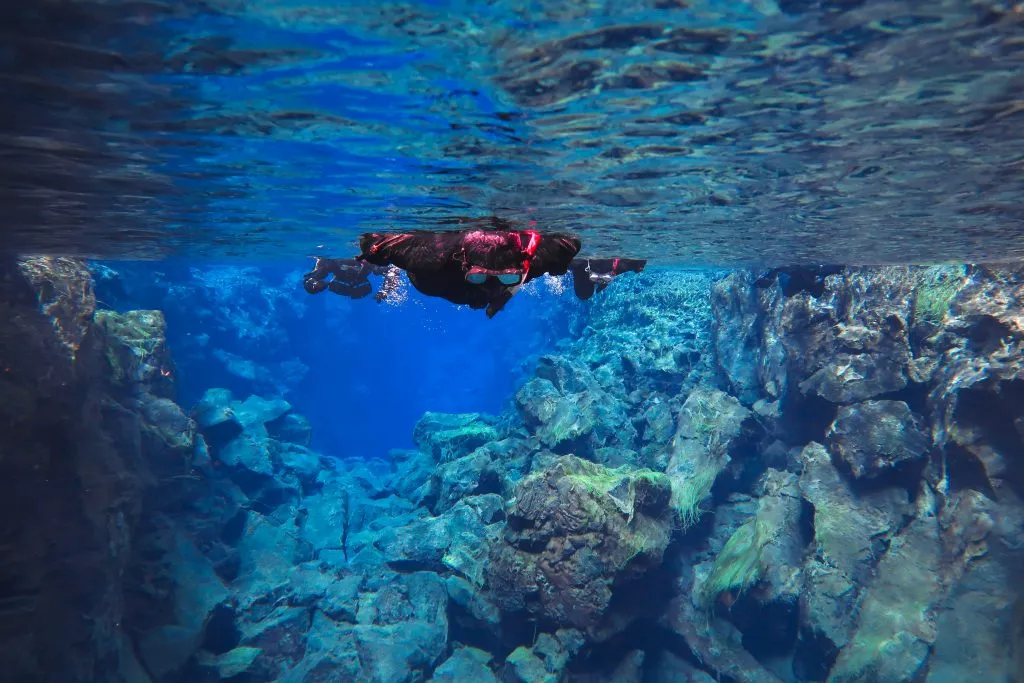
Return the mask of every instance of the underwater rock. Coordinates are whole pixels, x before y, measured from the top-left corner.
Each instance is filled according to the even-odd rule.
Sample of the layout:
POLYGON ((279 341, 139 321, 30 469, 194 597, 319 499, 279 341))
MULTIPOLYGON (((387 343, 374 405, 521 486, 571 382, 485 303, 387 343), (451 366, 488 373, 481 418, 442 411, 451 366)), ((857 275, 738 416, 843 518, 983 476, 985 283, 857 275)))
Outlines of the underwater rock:
POLYGON ((728 468, 736 456, 737 466, 741 469, 746 458, 741 457, 752 445, 761 429, 752 412, 741 405, 738 400, 721 391, 699 387, 691 391, 679 412, 676 435, 670 445, 669 458, 666 472, 672 483, 672 505, 684 530, 696 524, 703 513, 703 505, 719 475, 728 468))
POLYGON ((667 476, 647 470, 612 470, 572 456, 564 456, 548 469, 520 482, 510 506, 503 543, 496 544, 486 569, 489 590, 496 604, 508 611, 527 610, 560 626, 579 628, 595 636, 607 625, 606 619, 613 586, 634 580, 659 565, 671 534, 672 514, 669 505, 671 488, 667 476))
POLYGON ((434 666, 440 659, 445 650, 448 629, 446 612, 447 594, 444 583, 436 574, 428 572, 417 572, 396 576, 373 592, 361 596, 357 627, 354 632, 356 648, 368 680, 395 681, 416 680, 421 677, 421 672, 434 666))
POLYGON ((946 580, 954 583, 948 597, 937 611, 935 618, 937 633, 928 662, 927 683, 950 683, 969 680, 1002 681, 1018 681, 1024 670, 1024 597, 1019 588, 1019 575, 1024 567, 1018 549, 1024 546, 1024 505, 1020 499, 993 501, 977 491, 967 490, 958 492, 948 499, 940 515, 943 555, 949 564, 946 570, 946 580))
POLYGON ((648 667, 648 683, 714 683, 715 679, 708 673, 695 667, 668 650, 664 650, 659 653, 655 662, 648 667))
MULTIPOLYGON (((255 498, 257 489, 277 489, 274 477, 284 483, 286 471, 308 484, 313 483, 320 469, 320 455, 291 440, 282 442, 273 435, 297 436, 288 432, 290 423, 299 430, 298 439, 308 441, 308 422, 292 413, 290 404, 281 398, 267 399, 253 395, 240 402, 227 389, 208 389, 193 412, 200 430, 210 449, 211 458, 219 465, 227 466, 243 489, 255 498)), ((287 487, 296 487, 299 482, 286 482, 287 487)))
POLYGON ((270 437, 280 442, 290 443, 305 447, 309 447, 312 436, 312 426, 307 418, 292 412, 288 412, 277 419, 266 422, 265 426, 270 437))
POLYGON ((613 380, 603 388, 608 392, 643 390, 655 390, 667 396, 675 396, 700 382, 713 366, 711 292, 712 284, 722 273, 703 271, 687 271, 679 269, 628 274, 616 278, 615 287, 610 287, 592 300, 588 324, 574 345, 577 355, 593 368, 597 376, 606 375, 613 380))
POLYGON ((236 416, 232 406, 235 400, 233 395, 228 389, 212 388, 205 391, 204 395, 193 409, 192 414, 206 441, 211 449, 220 449, 240 434, 245 429, 236 416))
POLYGON ((806 290, 787 299, 782 308, 775 337, 787 348, 788 383, 805 395, 817 395, 832 403, 845 404, 868 399, 904 388, 907 384, 907 367, 911 357, 909 333, 914 282, 906 268, 881 268, 877 269, 845 269, 841 274, 824 277, 824 291, 816 297, 806 290))
POLYGON ((214 655, 205 652, 200 654, 199 661, 200 666, 213 669, 220 680, 227 679, 244 674, 249 671, 255 660, 262 652, 259 648, 247 647, 236 647, 222 654, 214 655))
POLYGON ((104 338, 105 357, 109 366, 108 377, 113 384, 127 392, 148 393, 165 398, 173 398, 173 365, 166 342, 166 322, 161 311, 131 311, 124 313, 101 310, 96 312, 95 321, 104 338))
POLYGON ((890 681, 912 681, 925 673, 929 654, 937 635, 935 611, 943 597, 943 562, 935 497, 925 487, 919 496, 915 518, 895 535, 884 555, 879 561, 874 575, 864 588, 857 613, 857 626, 849 641, 839 654, 827 680, 831 683, 842 683, 867 680, 890 681))
POLYGON ((909 332, 912 322, 913 296, 917 282, 910 268, 846 268, 836 274, 823 275, 814 288, 788 289, 776 278, 768 282, 755 281, 750 273, 734 273, 715 286, 716 347, 721 350, 719 368, 746 401, 758 395, 773 400, 786 397, 789 391, 798 390, 800 397, 816 397, 832 403, 849 404, 906 388, 911 357, 909 332))
POLYGON ((469 455, 441 464, 435 471, 433 475, 436 479, 437 500, 433 507, 434 514, 439 514, 452 507, 461 499, 474 494, 499 493, 504 489, 500 474, 492 462, 489 452, 484 448, 479 448, 469 455))
POLYGON ((414 442, 421 451, 432 455, 436 462, 443 463, 468 455, 477 448, 499 438, 498 430, 479 413, 455 414, 428 412, 423 415, 414 428, 413 437, 414 442))
POLYGON ((433 475, 437 462, 431 454, 416 450, 391 450, 389 453, 393 471, 391 478, 391 487, 396 494, 414 504, 432 507, 438 496, 439 479, 433 475))
POLYGON ((169 604, 169 613, 164 624, 143 634, 138 641, 140 657, 150 675, 157 681, 162 681, 179 672, 200 648, 207 634, 207 628, 217 608, 228 600, 231 594, 216 574, 210 562, 185 535, 169 527, 158 535, 148 538, 146 542, 165 551, 158 562, 151 565, 152 576, 141 586, 144 591, 166 591, 166 600, 169 604), (168 589, 162 588, 162 584, 170 585, 168 589))
POLYGON ((417 571, 422 570, 438 572, 454 571, 477 586, 482 586, 488 551, 500 534, 499 522, 488 509, 501 506, 500 497, 492 495, 481 499, 496 499, 490 504, 474 505, 473 497, 462 500, 441 516, 417 520, 401 527, 390 527, 383 529, 374 544, 383 554, 389 567, 402 571, 417 571))
POLYGON ((198 432, 196 423, 184 413, 178 405, 169 399, 148 397, 139 401, 138 411, 143 443, 149 466, 157 476, 168 478, 193 476, 192 466, 198 444, 198 432))
POLYGON ((570 660, 584 645, 585 639, 579 630, 572 629, 559 629, 553 634, 541 633, 532 647, 519 646, 506 658, 502 680, 512 683, 558 683, 564 679, 565 670, 570 660))
POLYGON ((667 443, 674 434, 676 427, 674 414, 668 403, 663 401, 657 401, 648 406, 644 413, 645 428, 644 433, 644 439, 648 444, 661 445, 667 443))
POLYGON ((590 433, 594 426, 592 417, 582 411, 576 401, 571 398, 564 397, 550 381, 542 378, 532 378, 517 393, 515 399, 524 421, 545 447, 553 448, 567 441, 574 441, 590 433))
POLYGON ((801 504, 796 475, 769 468, 758 484, 760 496, 751 510, 749 505, 735 505, 720 517, 716 513, 710 554, 695 563, 691 587, 682 590, 689 594, 676 600, 669 621, 677 631, 684 635, 698 658, 719 674, 744 680, 772 680, 773 676, 752 657, 755 653, 761 660, 791 652, 797 634, 799 597, 802 586, 804 543, 800 532, 801 504), (706 615, 702 624, 687 624, 686 620, 700 613, 706 615), (741 637, 746 650, 736 647, 741 637))
MULTIPOLYGON (((38 341, 42 343, 55 342, 61 356, 73 361, 92 329, 96 303, 91 275, 84 263, 78 259, 44 256, 24 258, 18 261, 4 289, 5 301, 38 311, 51 327, 48 334, 42 334, 38 341)), ((34 316, 14 316, 9 322, 16 326, 37 324, 41 319, 34 316)), ((40 354, 40 360, 47 358, 46 354, 40 354)))
POLYGON ((748 406, 766 394, 777 399, 785 385, 785 379, 779 376, 785 361, 784 346, 764 344, 763 339, 767 319, 776 317, 782 302, 781 288, 756 286, 757 279, 754 273, 744 270, 735 272, 715 283, 712 288, 711 305, 713 312, 712 336, 717 369, 725 379, 730 392, 748 406))
POLYGON ((624 683, 639 683, 643 682, 645 655, 645 651, 636 648, 628 653, 609 675, 609 680, 624 683))
POLYGON ((938 476, 947 481, 941 485, 966 486, 978 489, 997 497, 1008 488, 1024 491, 1024 469, 1015 463, 1024 444, 1024 268, 975 268, 970 280, 959 278, 962 288, 950 296, 948 319, 930 341, 942 352, 931 375, 932 387, 927 400, 931 410, 935 443, 943 450, 945 466, 938 476))
POLYGON ((469 647, 457 647, 451 656, 436 668, 430 682, 435 683, 462 683, 471 681, 475 683, 498 683, 498 680, 488 666, 494 657, 485 651, 469 647))
POLYGON ((577 455, 590 458, 599 447, 611 447, 631 449, 637 438, 636 431, 623 400, 614 396, 602 386, 594 374, 581 361, 548 355, 539 359, 535 377, 526 382, 516 394, 515 400, 523 421, 544 447, 555 449, 571 448, 577 455))
POLYGON ((803 572, 804 583, 801 595, 800 626, 795 668, 808 678, 821 681, 831 667, 840 649, 848 643, 854 627, 853 619, 863 587, 871 577, 879 556, 911 511, 905 490, 896 488, 858 495, 833 464, 831 456, 822 444, 812 443, 805 447, 800 455, 803 466, 799 481, 800 491, 813 508, 813 519, 815 552, 807 557, 803 572))
POLYGON ((855 478, 873 478, 921 460, 932 444, 923 419, 913 413, 907 404, 901 401, 880 400, 869 401, 841 407, 826 434, 826 445, 848 468, 855 478))
MULTIPOLYGON (((760 550, 771 536, 765 524, 759 530, 756 525, 756 502, 743 496, 716 509, 707 549, 685 549, 679 575, 676 579, 678 592, 667 604, 661 620, 665 627, 682 637, 692 653, 694 661, 699 661, 704 669, 712 673, 712 678, 752 683, 777 683, 780 679, 764 667, 743 645, 743 633, 727 619, 711 618, 716 609, 727 608, 738 591, 756 582, 761 574, 760 550), (725 587, 721 593, 716 592, 715 585, 725 587)), ((703 680, 697 674, 692 680, 703 680)))
POLYGON ((318 453, 298 444, 287 442, 278 442, 273 452, 277 463, 282 470, 293 473, 306 485, 313 485, 317 478, 322 468, 321 462, 322 456, 318 453))
POLYGON ((444 579, 451 604, 449 614, 453 624, 474 635, 475 642, 482 643, 489 639, 496 647, 501 641, 501 613, 497 608, 478 587, 459 575, 453 574, 444 579))
POLYGON ((305 657, 307 650, 307 634, 310 629, 313 609, 305 606, 291 607, 283 600, 283 605, 276 607, 257 621, 251 621, 242 616, 237 625, 240 636, 240 641, 243 646, 257 649, 259 653, 249 665, 249 675, 257 681, 277 681, 286 673, 294 669, 305 657))
POLYGON ((136 658, 121 655, 133 648, 125 641, 126 593, 131 580, 127 574, 148 493, 156 482, 142 445, 143 420, 131 392, 119 392, 107 374, 104 333, 94 324, 95 299, 87 267, 76 259, 41 257, 21 260, 0 259, 0 537, 3 546, 0 573, 4 604, 0 614, 0 658, 4 680, 73 683, 118 680, 129 667, 139 667, 136 658))

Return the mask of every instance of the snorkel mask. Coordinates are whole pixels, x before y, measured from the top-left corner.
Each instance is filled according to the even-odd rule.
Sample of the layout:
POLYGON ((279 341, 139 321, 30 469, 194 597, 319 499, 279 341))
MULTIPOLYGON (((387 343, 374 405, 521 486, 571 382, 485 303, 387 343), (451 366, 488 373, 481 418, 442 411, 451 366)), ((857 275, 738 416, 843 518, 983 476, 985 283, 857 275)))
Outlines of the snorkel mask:
POLYGON ((539 232, 529 230, 524 232, 529 238, 527 244, 523 245, 522 238, 519 232, 511 233, 512 239, 522 255, 523 260, 519 267, 503 269, 491 269, 480 266, 469 266, 465 272, 465 280, 469 283, 475 285, 482 285, 490 278, 496 278, 501 285, 509 287, 516 287, 522 284, 528 276, 532 260, 536 252, 540 239, 539 232))

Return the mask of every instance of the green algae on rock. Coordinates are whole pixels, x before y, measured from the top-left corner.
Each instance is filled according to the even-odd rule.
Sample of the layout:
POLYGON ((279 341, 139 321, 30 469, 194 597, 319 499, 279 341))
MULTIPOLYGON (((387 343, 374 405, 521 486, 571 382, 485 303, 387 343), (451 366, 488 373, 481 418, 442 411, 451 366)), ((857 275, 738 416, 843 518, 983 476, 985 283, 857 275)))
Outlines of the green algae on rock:
POLYGON ((498 604, 510 610, 531 610, 559 625, 582 629, 594 634, 604 627, 614 586, 637 578, 658 565, 671 536, 670 483, 663 474, 646 471, 614 470, 571 456, 563 456, 551 467, 521 481, 509 508, 505 542, 494 549, 487 574, 488 586, 498 604), (536 594, 538 601, 527 604, 523 597, 536 594))

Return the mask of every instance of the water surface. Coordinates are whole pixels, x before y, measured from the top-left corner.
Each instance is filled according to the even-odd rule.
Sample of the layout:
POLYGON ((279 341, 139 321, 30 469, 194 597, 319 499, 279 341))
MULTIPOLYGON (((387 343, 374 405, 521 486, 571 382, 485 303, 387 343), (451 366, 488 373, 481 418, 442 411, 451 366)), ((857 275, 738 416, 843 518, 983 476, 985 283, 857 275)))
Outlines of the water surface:
POLYGON ((439 229, 495 217, 582 235, 585 255, 627 255, 686 265, 988 261, 1024 259, 1022 212, 1024 14, 1010 2, 866 0, 862 2, 622 0, 598 2, 317 2, 214 0, 169 3, 84 0, 56 6, 18 1, 5 9, 0 89, 10 103, 0 115, 0 192, 8 212, 5 242, 8 248, 108 256, 304 257, 314 252, 353 253, 355 235, 367 230, 439 229))

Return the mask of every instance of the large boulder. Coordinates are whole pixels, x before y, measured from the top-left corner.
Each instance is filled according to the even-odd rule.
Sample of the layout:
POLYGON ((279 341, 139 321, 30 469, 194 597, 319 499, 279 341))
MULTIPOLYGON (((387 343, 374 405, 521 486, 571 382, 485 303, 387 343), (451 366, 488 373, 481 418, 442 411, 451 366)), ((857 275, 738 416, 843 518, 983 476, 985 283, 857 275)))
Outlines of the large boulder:
POLYGON ((750 455, 761 428, 753 413, 736 399, 721 391, 699 387, 691 391, 679 412, 675 437, 669 445, 669 456, 666 473, 671 481, 673 493, 672 503, 684 530, 696 524, 704 512, 706 502, 719 475, 731 468, 734 478, 741 478, 743 468, 751 462, 750 455))
POLYGON ((855 626, 853 619, 863 588, 875 570, 880 552, 889 544, 911 512, 906 491, 897 487, 858 495, 835 466, 830 453, 821 444, 813 443, 803 449, 800 458, 802 470, 799 482, 800 492, 813 511, 813 534, 814 552, 809 554, 805 562, 801 595, 799 638, 795 668, 808 678, 820 680, 827 674, 840 650, 848 643, 855 626))
POLYGON ((0 658, 5 680, 74 683, 121 679, 129 667, 140 668, 135 659, 120 654, 133 648, 125 641, 127 569, 136 543, 148 487, 155 482, 143 446, 143 421, 132 393, 118 390, 104 358, 108 340, 94 322, 96 302, 89 271, 80 260, 39 256, 18 261, 8 257, 0 259, 0 538, 4 539, 0 575, 4 606, 0 613, 0 658))
POLYGON ((522 386, 515 396, 516 405, 525 424, 537 438, 542 446, 563 452, 569 450, 581 456, 590 456, 602 446, 632 448, 637 436, 626 402, 602 384, 596 375, 582 361, 556 356, 544 356, 538 362, 537 375, 522 386))
POLYGON ((413 439, 420 450, 431 455, 436 462, 445 462, 465 456, 486 443, 499 438, 499 433, 496 427, 482 415, 477 413, 461 414, 452 414, 428 412, 423 415, 414 428, 413 439))
MULTIPOLYGON (((637 579, 659 565, 672 531, 671 486, 665 474, 642 470, 612 470, 572 456, 564 456, 551 467, 520 482, 509 510, 504 542, 495 545, 486 571, 489 589, 497 604, 507 610, 526 610, 557 625, 584 630, 593 637, 608 637, 608 610, 614 587, 637 579)), ((615 628, 626 626, 620 621, 615 628)))
POLYGON ((138 640, 139 654, 149 673, 158 681, 172 680, 199 651, 207 636, 207 629, 217 609, 227 601, 231 594, 216 574, 210 562, 187 537, 172 528, 167 528, 158 536, 151 537, 147 542, 165 553, 161 561, 147 565, 152 573, 148 584, 143 585, 143 590, 167 590, 167 612, 162 624, 144 633, 138 640))
POLYGON ((103 335, 109 380, 127 394, 146 392, 165 398, 173 398, 173 380, 174 368, 166 342, 166 322, 161 311, 149 310, 120 313, 106 310, 96 311, 96 325, 103 335))
POLYGON ((931 445, 931 440, 924 419, 914 414, 904 401, 876 400, 841 407, 826 434, 826 445, 856 478, 874 478, 922 461, 931 445))

